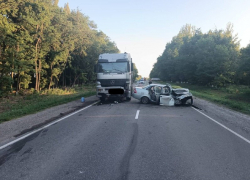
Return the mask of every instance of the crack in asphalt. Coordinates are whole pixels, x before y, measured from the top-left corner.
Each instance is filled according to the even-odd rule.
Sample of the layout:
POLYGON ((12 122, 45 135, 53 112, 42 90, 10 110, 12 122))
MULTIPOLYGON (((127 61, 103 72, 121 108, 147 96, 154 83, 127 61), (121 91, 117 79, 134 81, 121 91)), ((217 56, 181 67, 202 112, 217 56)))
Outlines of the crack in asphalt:
POLYGON ((195 109, 202 110, 202 109, 194 105, 191 106, 195 108, 195 109))
POLYGON ((134 133, 133 131, 133 136, 130 143, 129 147, 126 152, 122 160, 120 168, 121 175, 120 176, 118 179, 121 180, 127 180, 128 178, 129 172, 129 168, 130 160, 133 154, 137 144, 138 136, 138 125, 137 123, 133 123, 134 133))

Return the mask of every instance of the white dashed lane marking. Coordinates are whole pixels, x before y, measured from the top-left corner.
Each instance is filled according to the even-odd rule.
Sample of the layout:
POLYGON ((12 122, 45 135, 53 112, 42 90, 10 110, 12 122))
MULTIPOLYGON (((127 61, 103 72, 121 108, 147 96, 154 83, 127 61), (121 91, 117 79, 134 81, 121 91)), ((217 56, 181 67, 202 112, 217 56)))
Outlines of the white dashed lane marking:
POLYGON ((2 146, 0 146, 0 150, 1 150, 19 141, 24 139, 29 136, 33 135, 35 133, 51 126, 71 116, 90 107, 98 103, 99 101, 92 104, 77 111, 70 114, 55 121, 49 124, 45 125, 45 126, 35 130, 25 135, 10 142, 2 146))
POLYGON ((225 129, 232 133, 246 142, 250 144, 250 141, 244 137, 232 130, 224 125, 220 123, 214 119, 205 114, 199 110, 196 109, 192 107, 192 108, 198 112, 214 122, 225 129))
POLYGON ((140 110, 137 110, 136 114, 135 119, 138 119, 140 110))

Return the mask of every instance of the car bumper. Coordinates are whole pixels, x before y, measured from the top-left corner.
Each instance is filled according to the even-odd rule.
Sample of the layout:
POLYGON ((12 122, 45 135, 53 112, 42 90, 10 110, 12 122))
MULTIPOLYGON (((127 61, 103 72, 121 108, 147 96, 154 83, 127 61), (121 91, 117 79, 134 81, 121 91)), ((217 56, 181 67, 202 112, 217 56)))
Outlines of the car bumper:
POLYGON ((105 97, 114 96, 129 96, 130 98, 131 91, 127 90, 123 87, 119 86, 107 87, 97 86, 96 89, 97 93, 96 96, 98 97, 107 96, 105 97), (109 91, 111 89, 122 89, 124 92, 124 94, 110 94, 109 91))

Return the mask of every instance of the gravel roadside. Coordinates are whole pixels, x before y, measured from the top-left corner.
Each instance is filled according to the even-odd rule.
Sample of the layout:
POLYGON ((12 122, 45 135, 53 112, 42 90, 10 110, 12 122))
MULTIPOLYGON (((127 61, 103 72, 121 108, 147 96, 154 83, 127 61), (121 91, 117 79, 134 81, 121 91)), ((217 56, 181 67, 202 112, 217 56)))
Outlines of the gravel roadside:
POLYGON ((198 108, 206 114, 212 117, 226 125, 230 126, 231 127, 235 127, 239 129, 245 133, 249 134, 250 132, 250 116, 233 110, 227 108, 221 105, 218 105, 208 101, 195 97, 194 99, 194 103, 193 105, 198 108))
POLYGON ((29 115, 9 121, 0 124, 0 146, 12 140, 21 135, 43 126, 70 113, 87 106, 99 100, 96 96, 86 97, 84 103, 82 103, 80 99, 75 101, 60 105, 50 108, 47 109, 34 114, 29 115))

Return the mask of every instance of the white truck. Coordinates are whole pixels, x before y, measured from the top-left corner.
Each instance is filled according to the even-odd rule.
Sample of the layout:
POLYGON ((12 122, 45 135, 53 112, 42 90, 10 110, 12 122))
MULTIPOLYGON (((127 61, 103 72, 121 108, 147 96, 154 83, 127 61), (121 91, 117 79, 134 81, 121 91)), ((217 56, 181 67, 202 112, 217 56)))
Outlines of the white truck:
POLYGON ((105 101, 109 98, 115 97, 113 98, 118 98, 121 100, 128 99, 126 100, 131 100, 132 84, 133 68, 132 59, 130 54, 125 52, 126 53, 108 54, 110 53, 100 54, 99 57, 98 62, 95 68, 95 70, 97 74, 97 84, 96 88, 97 92, 97 97, 99 97, 101 101, 105 101))

